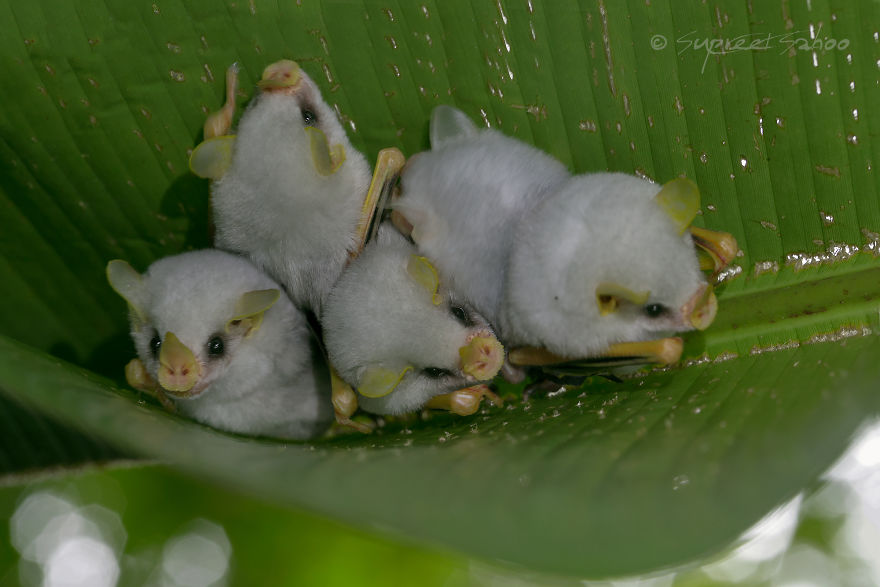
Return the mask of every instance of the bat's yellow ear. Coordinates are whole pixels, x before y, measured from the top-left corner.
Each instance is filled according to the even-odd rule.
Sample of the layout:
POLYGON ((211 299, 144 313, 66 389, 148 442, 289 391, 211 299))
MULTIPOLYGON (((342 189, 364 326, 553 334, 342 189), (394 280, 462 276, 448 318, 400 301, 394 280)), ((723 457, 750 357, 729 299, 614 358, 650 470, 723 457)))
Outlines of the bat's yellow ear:
POLYGON ((233 317, 226 324, 226 331, 230 332, 233 328, 243 329, 246 337, 253 335, 260 327, 265 313, 280 297, 280 291, 276 289, 247 291, 237 301, 233 317))
POLYGON ((146 322, 147 318, 145 310, 145 294, 141 275, 134 270, 128 262, 116 259, 109 262, 106 268, 106 275, 111 288, 125 300, 138 319, 142 322, 146 322))
POLYGON ((304 127, 310 139, 310 146, 313 163, 317 172, 323 176, 329 176, 336 172, 344 162, 346 158, 345 147, 341 144, 337 144, 331 147, 325 134, 321 129, 311 126, 304 127))
POLYGON ((200 177, 216 180, 221 178, 228 170, 232 163, 233 149, 235 141, 235 135, 222 135, 204 141, 195 148, 190 156, 189 167, 194 174, 200 177))
POLYGON ((407 372, 414 368, 408 365, 398 372, 383 367, 375 366, 367 367, 358 387, 358 392, 367 397, 376 398, 385 396, 391 393, 399 384, 407 372))
POLYGON ((635 292, 618 284, 607 282, 603 282, 598 285, 596 289, 596 297, 600 315, 603 316, 613 313, 617 311, 622 300, 636 305, 641 305, 646 303, 650 296, 650 291, 640 292, 635 292))
POLYGON ((695 217, 700 207, 700 195, 696 184, 687 178, 677 178, 664 184, 660 191, 655 197, 658 204, 675 224, 678 230, 679 234, 683 234, 695 217))
POLYGON ((433 305, 439 305, 442 301, 442 297, 438 294, 439 286, 439 279, 437 271, 433 265, 424 257, 412 254, 407 264, 407 272, 414 280, 431 294, 433 305))

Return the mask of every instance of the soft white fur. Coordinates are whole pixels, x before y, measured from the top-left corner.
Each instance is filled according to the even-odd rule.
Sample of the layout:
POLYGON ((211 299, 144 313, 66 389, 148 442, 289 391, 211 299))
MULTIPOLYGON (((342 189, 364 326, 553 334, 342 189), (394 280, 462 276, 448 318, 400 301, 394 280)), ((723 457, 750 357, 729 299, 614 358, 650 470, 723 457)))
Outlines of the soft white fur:
POLYGON ((499 329, 516 344, 542 346, 564 356, 582 356, 596 354, 616 342, 650 340, 672 332, 692 329, 687 316, 682 316, 678 310, 705 285, 690 234, 679 235, 672 222, 653 200, 660 187, 636 177, 619 173, 597 173, 574 177, 514 226, 517 242, 508 260, 503 297, 498 317, 499 329), (649 303, 659 303, 671 309, 668 315, 654 318, 645 315, 642 305, 622 304, 618 311, 601 316, 595 294, 598 284, 610 281, 636 292, 650 291, 649 303))
POLYGON ((689 234, 680 235, 671 221, 653 199, 662 186, 619 172, 571 176, 562 164, 537 149, 492 130, 469 132, 465 126, 457 139, 446 131, 438 147, 411 158, 402 175, 402 196, 394 205, 414 226, 413 237, 421 251, 434 261, 445 281, 491 321, 505 346, 539 346, 569 357, 587 356, 603 351, 613 342, 646 340, 691 327, 680 315, 649 319, 640 306, 625 305, 615 314, 599 316, 595 289, 600 282, 612 282, 636 291, 651 291, 650 302, 663 303, 675 312, 705 284, 689 234))
POLYGON ((294 95, 262 93, 251 104, 239 123, 231 168, 212 188, 212 202, 216 230, 215 245, 219 248, 245 254, 282 284, 297 307, 312 309, 320 316, 323 301, 342 270, 352 248, 362 202, 369 185, 371 173, 365 157, 352 147, 334 112, 323 100, 315 83, 302 71, 301 89, 294 95), (318 174, 313 164, 309 141, 300 110, 309 107, 318 117, 317 127, 325 133, 330 145, 343 144, 347 158, 339 170, 328 176, 318 174))
POLYGON ((278 284, 244 258, 216 250, 201 250, 164 258, 152 264, 143 276, 142 290, 135 296, 149 320, 144 324, 132 316, 132 335, 139 357, 152 377, 158 381, 158 362, 150 353, 149 344, 156 331, 163 340, 170 330, 195 354, 203 369, 202 380, 211 382, 195 399, 173 399, 180 412, 196 420, 217 428, 239 433, 298 439, 312 437, 325 429, 333 418, 326 367, 312 361, 311 337, 304 317, 284 294, 266 311, 261 327, 250 337, 225 334, 225 325, 233 316, 237 300, 248 291, 279 288, 278 284), (220 358, 210 358, 206 343, 217 334, 223 335, 226 353, 220 358))
POLYGON ((570 175, 561 163, 542 152, 493 130, 485 130, 464 140, 456 141, 447 139, 439 149, 421 153, 410 159, 401 177, 402 196, 392 206, 416 226, 413 237, 421 251, 435 263, 447 286, 462 295, 497 326, 494 317, 499 315, 507 259, 519 239, 514 228, 520 218, 558 186, 569 179, 570 175))
POLYGON ((367 411, 382 414, 400 414, 419 409, 432 397, 475 384, 474 379, 460 371, 459 349, 467 344, 469 336, 491 334, 491 330, 484 318, 469 310, 473 326, 464 326, 449 311, 450 304, 455 303, 449 291, 441 288, 439 292, 443 299, 441 305, 433 305, 429 291, 417 283, 407 272, 407 265, 416 248, 387 226, 382 226, 378 236, 346 270, 328 297, 322 322, 325 343, 331 363, 343 379, 356 388, 368 366, 378 366, 399 372, 408 365, 414 366, 392 393, 380 398, 358 397, 360 407, 367 411), (454 375, 433 379, 420 372, 427 367, 436 367, 449 370, 454 375))

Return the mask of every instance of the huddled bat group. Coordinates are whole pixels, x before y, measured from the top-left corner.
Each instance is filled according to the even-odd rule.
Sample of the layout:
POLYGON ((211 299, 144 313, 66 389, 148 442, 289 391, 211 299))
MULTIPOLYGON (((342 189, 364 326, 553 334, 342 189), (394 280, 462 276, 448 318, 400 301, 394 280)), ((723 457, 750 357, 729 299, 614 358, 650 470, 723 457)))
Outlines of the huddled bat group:
POLYGON ((569 374, 636 364, 675 363, 682 352, 678 332, 708 328, 717 313, 717 301, 704 270, 720 271, 738 251, 731 235, 690 226, 700 207, 699 190, 691 181, 677 177, 661 185, 624 173, 571 174, 560 162, 535 147, 491 129, 479 129, 460 109, 438 105, 430 120, 431 149, 405 160, 397 149, 382 151, 372 176, 366 157, 353 148, 333 109, 324 101, 315 82, 292 60, 269 64, 257 85, 258 91, 233 131, 238 68, 227 70, 227 103, 205 122, 205 140, 192 151, 191 169, 209 180, 215 249, 188 252, 156 261, 141 275, 125 261, 113 260, 107 266, 108 282, 128 302, 131 333, 138 356, 125 369, 131 386, 154 395, 163 405, 210 426, 244 434, 300 439, 321 435, 334 420, 364 430, 369 428, 351 418, 357 410, 393 416, 432 407, 463 415, 475 413, 483 399, 501 404, 490 383, 498 374, 515 381, 537 368, 569 374))

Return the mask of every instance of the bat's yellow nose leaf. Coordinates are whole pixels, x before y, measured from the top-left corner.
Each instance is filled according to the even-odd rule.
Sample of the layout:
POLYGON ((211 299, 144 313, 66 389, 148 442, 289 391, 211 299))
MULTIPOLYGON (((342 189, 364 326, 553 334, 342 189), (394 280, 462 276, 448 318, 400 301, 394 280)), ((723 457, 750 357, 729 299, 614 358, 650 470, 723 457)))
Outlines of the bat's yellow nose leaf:
POLYGON ((693 311, 690 316, 690 321, 694 328, 700 330, 704 330, 710 326, 716 315, 718 306, 717 299, 711 287, 707 287, 702 294, 696 303, 693 311))
POLYGON ((289 60, 281 60, 266 67, 263 72, 261 79, 257 84, 260 89, 265 91, 292 87, 298 84, 301 78, 301 71, 299 66, 295 61, 289 60))
POLYGON ((180 341, 173 332, 168 332, 162 344, 159 357, 160 368, 158 377, 160 386, 169 392, 186 395, 193 387, 201 375, 201 367, 191 350, 180 341))
POLYGON ((500 342, 493 336, 479 336, 473 338, 469 343, 459 349, 463 372, 472 376, 478 381, 488 380, 495 376, 501 368, 504 358, 504 349, 500 342))

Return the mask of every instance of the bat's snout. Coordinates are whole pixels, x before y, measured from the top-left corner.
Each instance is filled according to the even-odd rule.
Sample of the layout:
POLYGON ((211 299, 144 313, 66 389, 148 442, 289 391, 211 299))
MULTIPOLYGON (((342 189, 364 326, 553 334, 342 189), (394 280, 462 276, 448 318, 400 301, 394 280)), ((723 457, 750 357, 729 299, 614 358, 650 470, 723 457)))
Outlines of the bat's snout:
POLYGON ((493 378, 502 367, 504 359, 504 349, 500 342, 492 334, 475 336, 469 340, 467 344, 459 349, 459 353, 461 360, 461 368, 463 372, 472 377, 477 381, 484 381, 493 378))
POLYGON ((717 299, 711 286, 707 284, 701 287, 681 308, 681 315, 684 319, 689 321, 689 325, 698 330, 704 330, 710 326, 716 316, 718 304, 717 299))
POLYGON ((281 60, 266 67, 263 72, 261 79, 257 84, 262 91, 277 91, 292 90, 296 88, 302 78, 300 68, 298 64, 291 60, 281 60))
POLYGON ((193 395, 193 389, 201 374, 201 366, 190 349, 183 344, 170 330, 166 335, 160 351, 158 380, 161 387, 173 395, 180 397, 185 397, 193 395))

